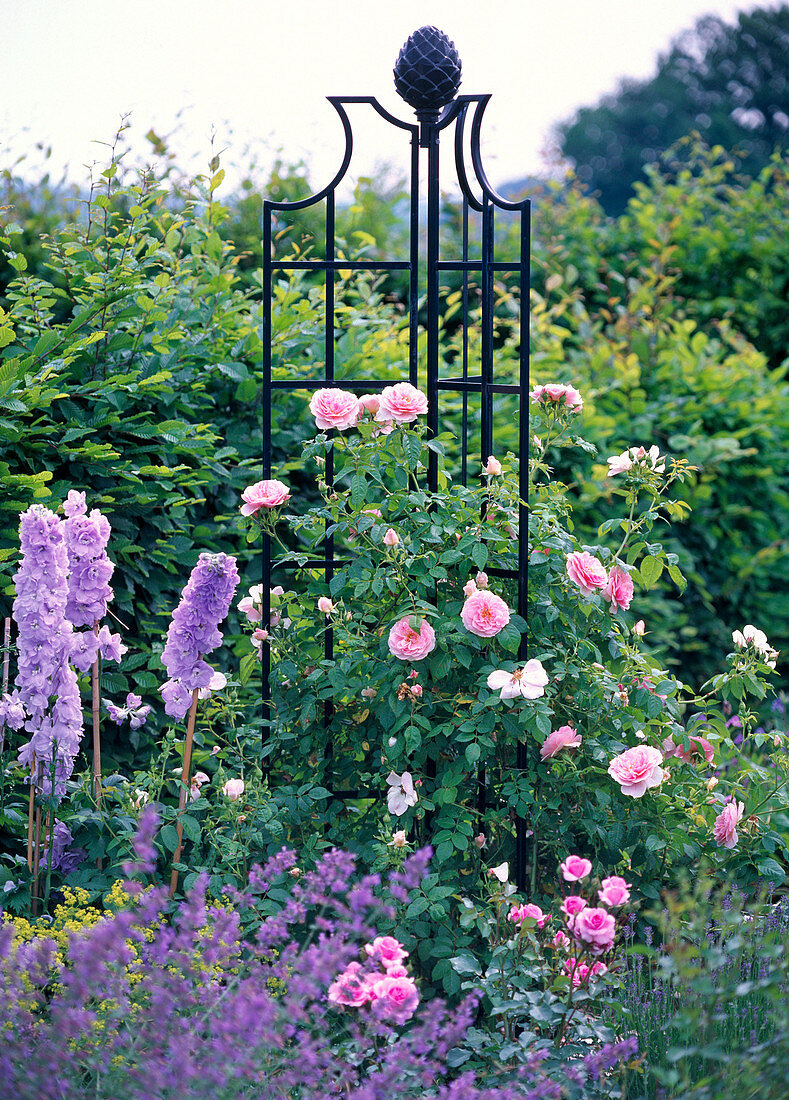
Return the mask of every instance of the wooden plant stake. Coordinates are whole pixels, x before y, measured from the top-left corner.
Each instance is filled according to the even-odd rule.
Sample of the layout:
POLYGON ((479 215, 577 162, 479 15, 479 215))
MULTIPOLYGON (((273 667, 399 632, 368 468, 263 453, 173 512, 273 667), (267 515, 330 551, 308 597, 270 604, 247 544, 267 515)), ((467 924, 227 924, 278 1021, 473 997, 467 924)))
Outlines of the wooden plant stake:
POLYGON ((35 755, 33 755, 33 760, 31 766, 28 820, 27 845, 27 863, 29 871, 33 871, 33 846, 34 824, 35 790, 35 755))
MULTIPOLYGON (((196 687, 193 692, 192 701, 188 717, 186 737, 184 747, 183 766, 181 780, 181 788, 179 800, 179 819, 176 826, 178 840, 173 859, 174 864, 179 864, 183 845, 183 830, 180 817, 185 808, 189 790, 192 747, 198 700, 198 691, 196 687)), ((178 882, 178 870, 173 866, 170 882, 169 897, 173 898, 178 882)))
POLYGON ((6 617, 4 621, 4 637, 3 646, 4 652, 3 663, 2 686, 2 692, 5 694, 8 690, 10 666, 11 623, 11 617, 6 617))

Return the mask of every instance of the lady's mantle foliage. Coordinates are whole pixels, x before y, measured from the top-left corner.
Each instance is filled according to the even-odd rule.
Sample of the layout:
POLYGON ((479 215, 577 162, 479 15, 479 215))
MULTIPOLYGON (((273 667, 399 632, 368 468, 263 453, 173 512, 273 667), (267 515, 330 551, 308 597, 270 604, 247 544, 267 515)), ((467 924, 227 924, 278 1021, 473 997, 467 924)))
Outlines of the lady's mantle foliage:
POLYGON ((183 718, 190 707, 194 690, 208 687, 215 671, 203 658, 220 644, 223 636, 218 627, 228 614, 239 579, 235 558, 222 553, 214 555, 202 553, 182 593, 181 601, 173 613, 161 659, 170 678, 160 689, 167 714, 177 719, 183 718))

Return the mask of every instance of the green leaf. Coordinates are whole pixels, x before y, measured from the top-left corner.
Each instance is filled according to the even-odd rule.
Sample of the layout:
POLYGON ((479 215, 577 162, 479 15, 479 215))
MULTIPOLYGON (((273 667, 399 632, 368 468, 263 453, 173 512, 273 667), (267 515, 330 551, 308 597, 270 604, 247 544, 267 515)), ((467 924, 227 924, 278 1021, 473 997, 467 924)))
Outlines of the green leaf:
POLYGON ((484 570, 488 560, 488 550, 487 545, 483 542, 476 542, 472 547, 471 554, 472 560, 479 570, 484 570))
POLYGON ((645 589, 650 589, 655 586, 661 575, 663 570, 663 563, 654 557, 646 557, 641 563, 639 569, 642 584, 645 589))

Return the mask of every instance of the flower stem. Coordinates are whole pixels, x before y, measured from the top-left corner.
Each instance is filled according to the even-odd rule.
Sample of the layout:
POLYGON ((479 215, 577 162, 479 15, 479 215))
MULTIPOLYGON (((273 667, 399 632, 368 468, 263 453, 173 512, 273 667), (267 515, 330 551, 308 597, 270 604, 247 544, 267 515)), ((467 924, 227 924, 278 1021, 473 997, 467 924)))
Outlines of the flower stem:
MULTIPOLYGON (((190 772, 193 738, 198 700, 198 688, 193 689, 192 702, 188 717, 186 737, 184 747, 183 765, 179 801, 178 819, 176 827, 178 840, 173 859, 174 864, 179 863, 182 851, 183 841, 183 828, 180 818, 185 808, 189 789, 189 776, 190 772)), ((170 882, 169 897, 173 898, 178 882, 178 870, 173 866, 170 882)))

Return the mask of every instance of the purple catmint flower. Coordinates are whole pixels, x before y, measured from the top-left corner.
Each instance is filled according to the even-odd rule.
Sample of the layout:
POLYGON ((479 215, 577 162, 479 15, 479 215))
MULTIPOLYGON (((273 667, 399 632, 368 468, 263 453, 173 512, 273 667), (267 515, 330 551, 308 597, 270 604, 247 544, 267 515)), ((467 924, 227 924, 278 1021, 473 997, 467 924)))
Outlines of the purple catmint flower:
POLYGON ((32 505, 20 518, 20 536, 21 562, 14 576, 15 592, 13 615, 18 627, 16 695, 30 715, 24 727, 32 737, 20 752, 20 763, 32 765, 34 758, 41 765, 43 791, 49 795, 54 771, 55 793, 61 798, 78 752, 83 729, 81 704, 76 676, 68 662, 71 654, 73 629, 65 614, 68 597, 67 569, 68 559, 61 522, 55 514, 41 505, 32 505))
POLYGON ((127 694, 125 707, 118 707, 109 701, 105 700, 105 706, 111 720, 120 726, 128 717, 131 729, 141 728, 145 723, 152 707, 148 705, 142 705, 142 698, 131 692, 127 694))
POLYGON ((202 553, 192 572, 190 578, 182 593, 181 601, 174 611, 162 657, 169 679, 160 689, 167 714, 177 719, 183 718, 189 709, 193 691, 209 685, 214 670, 203 657, 219 645, 223 637, 218 627, 228 613, 239 579, 235 558, 222 553, 214 554, 202 553))

